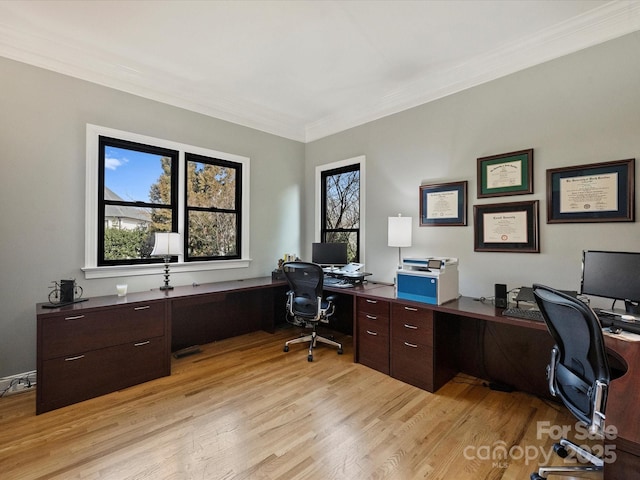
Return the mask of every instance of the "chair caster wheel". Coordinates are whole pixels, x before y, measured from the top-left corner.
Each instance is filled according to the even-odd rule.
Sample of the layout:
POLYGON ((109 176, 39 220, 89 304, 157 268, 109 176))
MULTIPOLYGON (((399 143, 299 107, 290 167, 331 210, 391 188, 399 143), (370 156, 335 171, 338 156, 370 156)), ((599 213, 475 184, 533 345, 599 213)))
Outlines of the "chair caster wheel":
POLYGON ((562 458, 566 458, 568 455, 568 453, 565 447, 558 443, 555 443, 553 446, 554 451, 558 456, 562 458))
POLYGON ((308 355, 307 360, 309 361, 307 362, 311 362, 313 361, 313 357, 312 355, 308 355))
POLYGON ((340 355, 344 354, 343 353, 343 349, 341 348, 337 350, 337 353, 340 355))
POLYGON ((544 480, 544 478, 537 473, 532 473, 530 476, 530 480, 544 480))
POLYGON ((289 350, 289 346, 287 345, 285 345, 283 349, 284 352, 288 352, 289 350))

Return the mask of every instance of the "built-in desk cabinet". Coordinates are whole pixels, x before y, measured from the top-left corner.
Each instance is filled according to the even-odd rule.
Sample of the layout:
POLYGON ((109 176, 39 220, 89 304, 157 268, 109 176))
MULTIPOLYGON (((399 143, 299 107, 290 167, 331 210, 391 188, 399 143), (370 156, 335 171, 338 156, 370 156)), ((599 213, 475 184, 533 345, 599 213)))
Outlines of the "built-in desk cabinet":
POLYGON ((84 309, 80 308, 54 312, 40 311, 37 316, 37 366, 36 413, 42 413, 170 374, 170 349, 167 305, 162 299, 143 302, 84 309))
POLYGON ((357 357, 359 363, 370 367, 388 375, 390 373, 389 356, 389 328, 390 302, 380 299, 375 299, 363 297, 358 297, 356 301, 357 303, 357 329, 358 341, 357 346, 358 350, 357 357))
POLYGON ((400 380, 431 392, 435 392, 433 377, 434 364, 433 317, 433 311, 409 305, 394 303, 392 307, 391 336, 390 356, 391 368, 391 376, 400 380))
POLYGON ((444 322, 436 322, 434 318, 434 310, 427 307, 421 307, 414 303, 393 302, 391 309, 390 339, 390 376, 431 392, 435 392, 456 374, 457 368, 455 360, 457 343, 456 327, 454 323, 444 322))
POLYGON ((416 302, 404 302, 393 299, 388 300, 374 297, 358 296, 356 300, 357 318, 357 351, 356 360, 360 363, 390 375, 395 378, 433 393, 456 374, 457 368, 455 361, 457 338, 455 325, 435 321, 433 308, 419 306, 416 302))

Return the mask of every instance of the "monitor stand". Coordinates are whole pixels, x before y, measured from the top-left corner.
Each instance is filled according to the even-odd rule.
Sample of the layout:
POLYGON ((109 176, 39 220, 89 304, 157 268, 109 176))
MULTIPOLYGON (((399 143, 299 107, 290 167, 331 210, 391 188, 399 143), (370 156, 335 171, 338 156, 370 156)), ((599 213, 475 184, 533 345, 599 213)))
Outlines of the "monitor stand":
POLYGON ((640 303, 628 300, 625 300, 625 312, 628 314, 640 314, 640 303))

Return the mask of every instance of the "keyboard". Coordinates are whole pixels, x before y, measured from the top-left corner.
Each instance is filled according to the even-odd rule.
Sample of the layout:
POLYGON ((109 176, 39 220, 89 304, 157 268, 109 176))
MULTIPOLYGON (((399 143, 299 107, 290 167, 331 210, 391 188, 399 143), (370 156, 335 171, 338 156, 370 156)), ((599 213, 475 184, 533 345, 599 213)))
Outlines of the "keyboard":
POLYGON ((507 316, 530 320, 543 322, 544 320, 541 311, 536 309, 527 309, 514 307, 503 309, 502 315, 507 316))
POLYGON ((354 284, 345 279, 329 276, 325 276, 323 282, 324 286, 327 286, 339 288, 349 288, 354 286, 354 284))
POLYGON ((343 279, 342 279, 335 277, 325 276, 323 282, 324 285, 329 286, 334 286, 343 283, 343 279))
POLYGON ((637 334, 640 334, 640 322, 630 322, 622 320, 620 316, 610 313, 601 311, 595 308, 594 310, 598 317, 603 328, 610 327, 611 331, 618 329, 637 334))

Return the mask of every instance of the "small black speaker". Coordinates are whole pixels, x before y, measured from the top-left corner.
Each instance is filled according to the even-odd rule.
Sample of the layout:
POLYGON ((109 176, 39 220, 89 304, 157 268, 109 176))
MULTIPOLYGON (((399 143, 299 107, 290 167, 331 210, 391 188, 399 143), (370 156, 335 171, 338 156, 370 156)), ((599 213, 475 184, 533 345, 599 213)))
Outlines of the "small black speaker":
POLYGON ((60 303, 69 303, 74 301, 75 280, 60 280, 60 303))
POLYGON ((508 304, 507 295, 507 286, 504 284, 495 284, 495 297, 494 303, 497 308, 507 308, 508 304))

